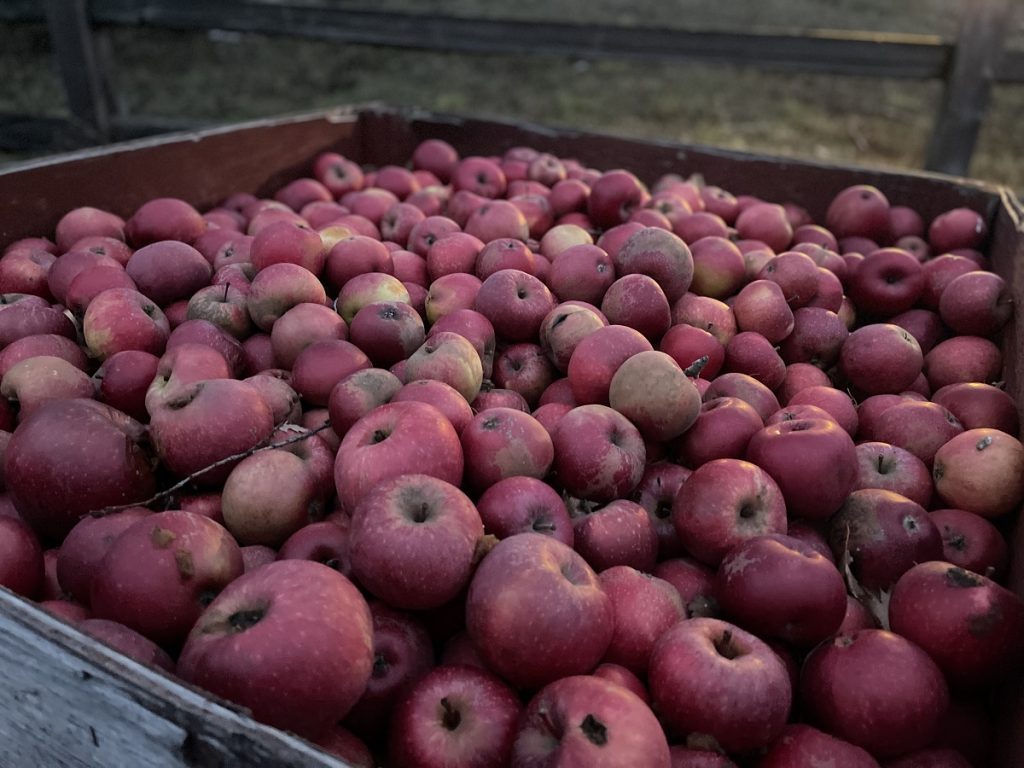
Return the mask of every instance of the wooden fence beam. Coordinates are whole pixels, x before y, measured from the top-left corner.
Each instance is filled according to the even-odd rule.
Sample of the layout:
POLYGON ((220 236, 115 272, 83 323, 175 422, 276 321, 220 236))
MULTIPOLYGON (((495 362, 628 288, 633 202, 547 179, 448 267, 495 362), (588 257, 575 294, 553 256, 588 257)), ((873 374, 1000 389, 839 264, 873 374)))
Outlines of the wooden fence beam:
POLYGON ((925 169, 963 176, 968 174, 971 159, 988 103, 992 83, 999 66, 1007 30, 1011 20, 1011 0, 965 0, 960 28, 939 111, 926 154, 925 169))
POLYGON ((72 115, 88 131, 95 134, 99 141, 108 140, 110 135, 110 119, 108 97, 103 74, 99 67, 93 40, 89 14, 85 0, 45 0, 44 4, 52 47, 65 88, 68 105, 72 115))

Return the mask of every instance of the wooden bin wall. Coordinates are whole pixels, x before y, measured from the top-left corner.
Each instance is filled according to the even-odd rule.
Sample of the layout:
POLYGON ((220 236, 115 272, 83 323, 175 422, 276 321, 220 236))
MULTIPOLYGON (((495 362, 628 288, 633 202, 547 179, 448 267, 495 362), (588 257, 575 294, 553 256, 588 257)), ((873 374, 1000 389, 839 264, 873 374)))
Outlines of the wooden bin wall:
MULTIPOLYGON (((418 141, 435 136, 451 142, 462 154, 497 154, 512 146, 528 145, 604 169, 627 167, 649 183, 662 173, 701 174, 708 182, 739 193, 798 203, 822 221, 827 204, 840 189, 855 183, 871 183, 883 190, 893 205, 911 205, 928 220, 949 208, 964 206, 981 212, 990 224, 992 267, 1010 283, 1017 306, 1024 306, 1024 218, 1019 204, 1006 188, 937 175, 880 171, 785 160, 709 148, 633 140, 511 122, 500 122, 372 106, 352 107, 143 140, 26 163, 0 172, 0 249, 17 238, 51 233, 61 214, 77 206, 92 205, 128 216, 145 200, 160 196, 182 197, 202 209, 239 190, 267 195, 286 181, 311 173, 312 159, 321 151, 336 151, 365 164, 405 163, 418 141)), ((170 677, 131 662, 4 590, 0 590, 0 674, 7 682, 0 691, 0 765, 299 766, 343 768, 344 764, 277 730, 257 724, 229 704, 217 702, 170 677)), ((1001 699, 998 767, 1024 766, 1024 691, 1018 682, 1008 684, 1001 699)), ((1018 312, 1003 337, 1007 388, 1024 412, 1024 354, 1019 352, 1024 313, 1018 312)), ((1009 586, 1024 596, 1024 526, 1016 526, 1009 586)))

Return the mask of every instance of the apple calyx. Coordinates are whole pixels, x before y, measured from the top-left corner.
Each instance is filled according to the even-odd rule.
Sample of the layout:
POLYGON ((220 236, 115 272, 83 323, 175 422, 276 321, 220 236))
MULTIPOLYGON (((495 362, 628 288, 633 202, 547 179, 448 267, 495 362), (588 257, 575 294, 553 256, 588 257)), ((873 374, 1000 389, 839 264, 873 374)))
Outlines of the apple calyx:
POLYGON ((447 697, 443 697, 440 701, 442 712, 441 722, 444 728, 450 731, 454 731, 458 728, 462 721, 461 712, 452 705, 447 697))
POLYGON ((246 610, 236 611, 227 617, 226 622, 230 633, 240 633, 254 626, 262 620, 266 613, 266 609, 261 607, 246 610))
POLYGON ((607 727, 591 714, 587 714, 580 725, 580 729, 588 740, 597 746, 602 746, 606 745, 608 740, 607 731, 607 727))

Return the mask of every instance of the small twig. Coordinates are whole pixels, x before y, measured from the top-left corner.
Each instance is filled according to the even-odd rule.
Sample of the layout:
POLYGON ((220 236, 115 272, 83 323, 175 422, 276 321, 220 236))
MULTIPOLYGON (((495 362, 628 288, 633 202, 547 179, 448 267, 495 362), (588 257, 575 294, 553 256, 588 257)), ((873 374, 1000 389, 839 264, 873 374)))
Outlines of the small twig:
MULTIPOLYGON (((271 443, 264 441, 242 452, 221 459, 205 467, 190 474, 166 489, 162 490, 145 500, 125 504, 109 506, 86 513, 82 516, 101 517, 127 509, 139 506, 147 507, 165 499, 194 481, 205 473, 262 451, 284 447, 305 440, 314 435, 331 428, 330 420, 326 420, 322 425, 293 435, 286 439, 271 443)), ((274 428, 274 433, 280 429, 288 429, 291 425, 283 423, 274 428)))

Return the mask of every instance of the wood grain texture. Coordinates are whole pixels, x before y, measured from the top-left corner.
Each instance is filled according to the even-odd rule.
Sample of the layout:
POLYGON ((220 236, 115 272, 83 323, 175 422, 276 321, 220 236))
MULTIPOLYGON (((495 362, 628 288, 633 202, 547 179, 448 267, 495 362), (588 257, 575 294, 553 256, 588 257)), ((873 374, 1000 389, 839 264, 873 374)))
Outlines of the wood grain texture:
POLYGON ((256 768, 350 768, 346 765, 291 735, 256 723, 237 709, 209 697, 159 671, 131 661, 4 589, 0 591, 0 680, 0 766, 63 768, 181 768, 185 766, 252 766, 256 768))

